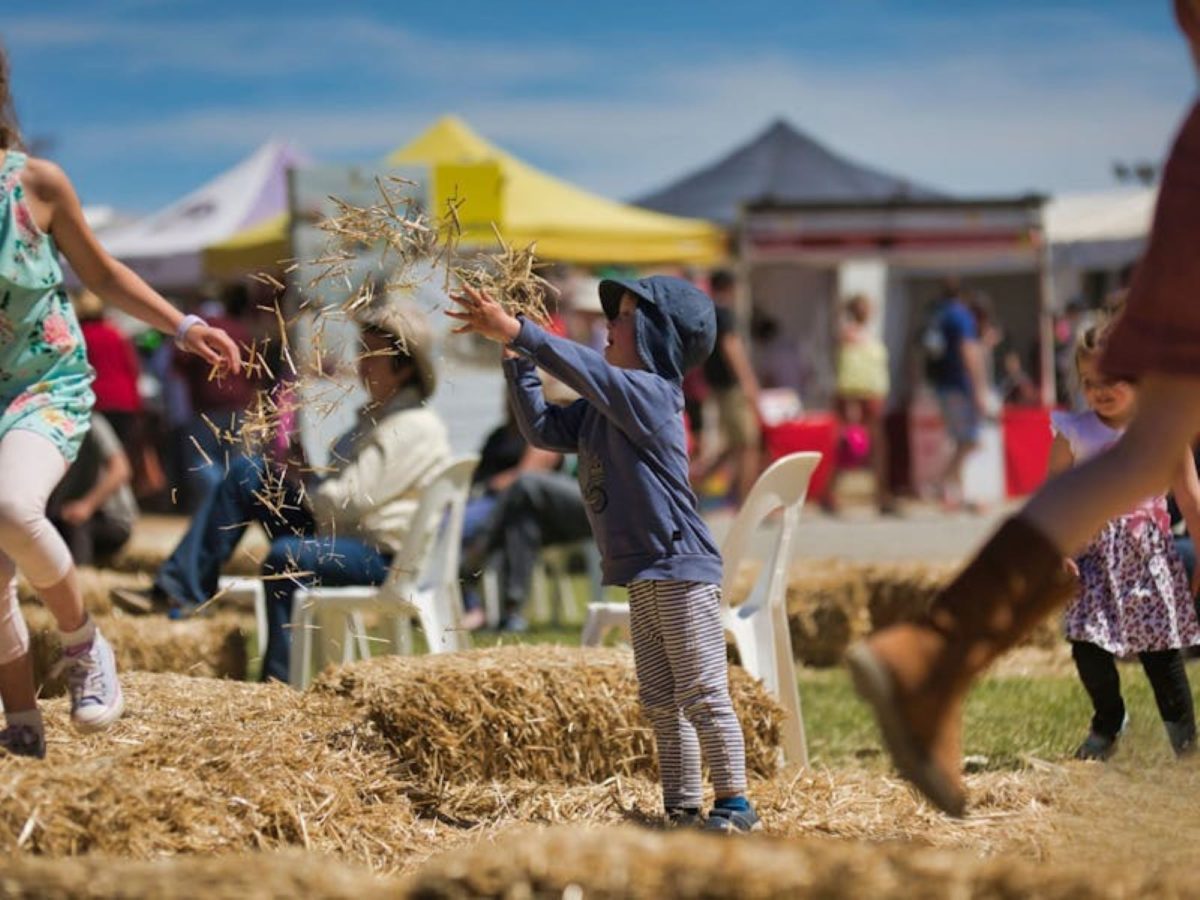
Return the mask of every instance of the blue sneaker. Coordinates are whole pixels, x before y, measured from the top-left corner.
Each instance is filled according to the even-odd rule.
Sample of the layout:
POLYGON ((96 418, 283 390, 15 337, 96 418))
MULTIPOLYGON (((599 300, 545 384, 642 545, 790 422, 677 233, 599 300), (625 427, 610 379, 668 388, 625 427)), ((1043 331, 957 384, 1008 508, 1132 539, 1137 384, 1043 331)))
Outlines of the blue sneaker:
POLYGON ((708 817, 704 825, 704 830, 727 834, 743 834, 761 830, 762 825, 752 805, 747 802, 744 809, 716 806, 709 812, 708 817))
POLYGON ((66 672, 71 704, 71 719, 77 730, 83 732, 96 732, 109 728, 121 715, 124 708, 124 700, 117 673, 115 659, 111 646, 100 632, 96 631, 91 644, 80 652, 66 651, 56 670, 66 672))
POLYGON ((1127 713, 1124 718, 1120 729, 1116 735, 1109 736, 1092 730, 1075 752, 1074 759, 1084 761, 1107 761, 1115 754, 1119 740, 1126 730, 1129 723, 1129 718, 1127 713))
POLYGON ((46 747, 44 733, 38 729, 27 725, 10 725, 4 729, 0 731, 0 749, 14 756, 19 756, 42 759, 46 756, 46 747))

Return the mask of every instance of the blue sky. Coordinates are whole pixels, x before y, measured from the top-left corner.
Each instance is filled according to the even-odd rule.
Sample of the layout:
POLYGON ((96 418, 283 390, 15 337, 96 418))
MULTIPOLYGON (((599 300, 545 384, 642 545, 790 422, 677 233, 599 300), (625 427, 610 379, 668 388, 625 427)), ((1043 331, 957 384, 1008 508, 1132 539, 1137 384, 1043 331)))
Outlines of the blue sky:
POLYGON ((1106 0, 1031 2, 882 0, 595 3, 382 2, 81 0, 5 0, 0 35, 9 50, 17 104, 25 134, 53 141, 49 154, 71 174, 85 202, 146 211, 168 202, 230 165, 269 137, 283 137, 319 160, 373 159, 404 142, 443 112, 458 112, 487 137, 550 172, 610 196, 633 197, 713 160, 781 115, 849 157, 952 192, 974 194, 1109 187, 1112 159, 1160 158, 1197 82, 1165 0, 1106 0))

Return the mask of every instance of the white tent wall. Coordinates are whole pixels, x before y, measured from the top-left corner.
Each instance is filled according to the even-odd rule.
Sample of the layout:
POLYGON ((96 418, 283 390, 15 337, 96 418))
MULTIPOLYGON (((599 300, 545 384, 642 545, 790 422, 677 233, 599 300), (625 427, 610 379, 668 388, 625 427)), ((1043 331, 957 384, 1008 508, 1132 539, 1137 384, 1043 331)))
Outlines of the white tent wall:
POLYGON ((832 401, 834 384, 835 342, 838 272, 835 266, 818 267, 788 263, 769 263, 755 266, 750 273, 751 304, 760 316, 768 316, 777 323, 779 331, 769 346, 753 343, 751 349, 752 360, 760 379, 767 385, 796 389, 806 409, 828 408, 832 401))

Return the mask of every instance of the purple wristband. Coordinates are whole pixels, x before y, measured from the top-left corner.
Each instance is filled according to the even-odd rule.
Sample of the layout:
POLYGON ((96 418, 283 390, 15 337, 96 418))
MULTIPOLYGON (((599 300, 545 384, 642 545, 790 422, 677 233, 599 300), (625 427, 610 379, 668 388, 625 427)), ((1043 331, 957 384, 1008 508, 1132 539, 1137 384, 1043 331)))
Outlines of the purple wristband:
POLYGON ((193 327, 197 325, 208 325, 203 318, 193 314, 187 314, 181 321, 176 331, 175 338, 175 345, 181 349, 186 349, 185 342, 187 332, 193 327))

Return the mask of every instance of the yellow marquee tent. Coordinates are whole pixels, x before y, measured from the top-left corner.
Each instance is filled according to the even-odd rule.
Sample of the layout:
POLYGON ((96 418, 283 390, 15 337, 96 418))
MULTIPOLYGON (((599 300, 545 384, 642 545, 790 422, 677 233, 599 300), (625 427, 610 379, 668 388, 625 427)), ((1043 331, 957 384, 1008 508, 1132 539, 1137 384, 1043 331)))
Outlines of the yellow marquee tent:
POLYGON ((458 212, 467 241, 485 241, 492 237, 491 223, 495 223, 504 240, 521 246, 536 241, 538 255, 546 259, 584 264, 714 263, 726 255, 725 235, 717 226, 703 220, 674 217, 618 203, 587 192, 537 170, 484 140, 457 117, 447 115, 386 159, 391 166, 422 164, 431 166, 435 209, 442 212, 450 198, 462 198, 458 212))
POLYGON ((275 266, 290 256, 290 215, 285 212, 245 229, 222 241, 205 249, 204 256, 204 271, 211 277, 229 277, 275 266))
MULTIPOLYGON (((664 263, 712 264, 727 256, 726 238, 722 230, 708 221, 663 215, 602 198, 541 172, 485 141, 458 118, 446 115, 410 143, 390 154, 385 161, 390 166, 424 165, 430 167, 434 209, 443 213, 450 198, 459 198, 458 214, 466 244, 494 242, 493 222, 507 242, 521 247, 535 241, 540 258, 580 264, 615 264, 644 265, 664 263)), ((289 256, 289 217, 284 213, 207 248, 205 252, 205 271, 214 277, 229 276, 276 264, 289 256)))

